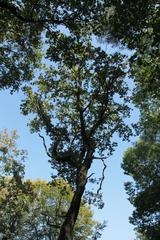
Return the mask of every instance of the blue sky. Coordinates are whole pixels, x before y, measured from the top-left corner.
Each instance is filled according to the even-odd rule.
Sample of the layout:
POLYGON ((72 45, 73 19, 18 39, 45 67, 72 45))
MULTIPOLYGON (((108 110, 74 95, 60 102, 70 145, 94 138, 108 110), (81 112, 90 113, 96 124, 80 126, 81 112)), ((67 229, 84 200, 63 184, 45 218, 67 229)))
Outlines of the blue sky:
MULTIPOLYGON (((133 226, 129 224, 128 218, 131 214, 133 210, 132 206, 129 203, 123 186, 124 182, 128 180, 128 177, 124 175, 122 170, 120 167, 124 150, 134 142, 136 138, 132 138, 130 142, 123 142, 119 140, 118 141, 119 144, 113 156, 108 159, 107 165, 106 176, 105 181, 103 185, 103 194, 104 198, 105 206, 102 210, 94 209, 95 217, 98 220, 107 220, 107 226, 103 233, 101 240, 135 240, 135 234, 133 230, 133 226)), ((6 128, 10 131, 16 128, 20 137, 18 143, 19 147, 28 150, 29 156, 26 162, 26 178, 30 178, 34 179, 39 178, 49 180, 51 175, 52 170, 49 165, 47 161, 48 159, 43 148, 41 140, 36 134, 30 134, 27 125, 27 118, 21 115, 19 108, 22 97, 21 93, 10 95, 8 91, 0 91, 0 109, 1 113, 0 122, 0 130, 6 128)), ((138 111, 134 110, 132 114, 133 121, 138 121, 138 111)), ((98 168, 95 163, 92 170, 96 172, 98 168)))

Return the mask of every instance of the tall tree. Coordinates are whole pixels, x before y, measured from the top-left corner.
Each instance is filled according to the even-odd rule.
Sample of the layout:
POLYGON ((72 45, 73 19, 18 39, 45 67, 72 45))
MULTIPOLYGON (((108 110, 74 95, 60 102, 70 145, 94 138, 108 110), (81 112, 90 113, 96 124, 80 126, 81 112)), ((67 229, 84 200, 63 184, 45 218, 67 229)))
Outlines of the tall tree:
POLYGON ((136 143, 134 147, 130 148, 125 152, 124 159, 122 166, 126 174, 133 178, 134 182, 130 182, 126 183, 126 189, 129 196, 129 200, 135 208, 131 217, 129 221, 136 226, 136 230, 149 240, 158 240, 160 237, 160 183, 160 143, 159 134, 153 131, 151 135, 151 129, 147 134, 147 130, 140 140, 136 143))
MULTIPOLYGON (((2 60, 8 63, 7 55, 10 56, 11 62, 6 67, 5 62, 2 66, 2 74, 4 86, 13 86, 18 89, 20 76, 25 80, 33 79, 32 69, 36 67, 32 64, 39 64, 39 70, 36 74, 37 82, 33 83, 36 93, 29 87, 23 87, 28 97, 22 107, 23 114, 34 113, 35 117, 31 124, 31 129, 38 132, 45 129, 47 135, 51 141, 51 145, 48 150, 43 136, 42 138, 53 169, 57 170, 58 175, 71 183, 74 190, 74 195, 63 225, 60 232, 59 240, 66 239, 64 240, 73 239, 73 229, 79 212, 80 202, 86 186, 87 181, 96 181, 87 175, 94 159, 101 160, 104 165, 104 170, 106 167, 104 160, 104 151, 107 150, 107 155, 111 154, 116 143, 112 143, 112 137, 116 132, 126 140, 131 133, 125 123, 124 118, 129 116, 129 109, 127 105, 127 87, 124 80, 125 74, 125 63, 123 57, 119 53, 112 56, 108 55, 99 48, 92 46, 92 42, 93 32, 96 36, 100 30, 102 18, 105 14, 104 10, 109 11, 106 8, 106 1, 56 1, 38 1, 0 1, 0 6, 2 10, 2 17, 7 15, 6 20, 12 28, 11 17, 14 19, 14 27, 20 22, 25 29, 28 29, 26 40, 33 53, 34 58, 29 54, 29 61, 26 57, 21 60, 20 54, 10 55, 11 47, 6 47, 7 51, 2 56, 2 60), (18 69, 18 78, 10 71, 13 69, 18 69), (28 65, 24 67, 15 64, 24 62, 28 65), (26 70, 29 71, 29 77, 26 77, 26 70), (49 66, 49 70, 43 63, 49 66), (33 37, 36 41, 31 41, 33 37)), ((17 27, 13 35, 9 38, 11 43, 13 42, 17 44, 17 27)), ((100 196, 101 184, 97 194, 90 193, 97 198, 100 196)), ((2 37, 2 50, 6 43, 2 37)), ((22 53, 27 54, 30 52, 25 49, 22 53)), ((8 33, 8 28, 5 29, 4 34, 8 33)), ((102 175, 102 181, 104 178, 104 171, 102 175)), ((23 34, 19 34, 21 40, 23 34)))
MULTIPOLYGON (((42 72, 39 77, 35 82, 33 89, 26 86, 25 91, 27 96, 21 107, 24 114, 33 113, 35 116, 30 124, 32 131, 40 132, 43 128, 50 139, 51 145, 47 148, 44 137, 42 136, 43 141, 53 169, 57 169, 57 176, 62 178, 70 183, 75 191, 68 211, 60 232, 59 239, 71 240, 73 236, 73 230, 79 211, 80 204, 82 196, 85 191, 86 185, 89 180, 94 181, 88 173, 94 160, 99 162, 101 159, 105 167, 104 153, 107 149, 106 155, 110 155, 113 151, 114 147, 116 143, 112 142, 112 136, 116 132, 126 140, 130 134, 130 130, 125 123, 124 118, 129 116, 129 108, 127 104, 128 99, 127 94, 128 88, 125 83, 124 79, 125 73, 125 62, 122 55, 117 53, 114 55, 107 55, 102 49, 92 46, 91 35, 86 36, 82 35, 76 35, 66 36, 63 34, 59 35, 59 39, 56 43, 49 42, 51 47, 48 51, 51 60, 56 61, 56 67, 51 66, 42 72)), ((98 194, 94 196, 98 199, 98 194)), ((103 173, 102 179, 105 177, 103 173)))

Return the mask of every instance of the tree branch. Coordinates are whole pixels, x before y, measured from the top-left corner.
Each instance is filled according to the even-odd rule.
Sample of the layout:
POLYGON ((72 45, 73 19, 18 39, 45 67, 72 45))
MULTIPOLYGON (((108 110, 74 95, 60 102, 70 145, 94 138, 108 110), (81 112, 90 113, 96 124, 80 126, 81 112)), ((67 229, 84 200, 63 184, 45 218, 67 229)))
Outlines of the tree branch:
POLYGON ((99 116, 97 121, 96 122, 93 126, 91 130, 90 129, 90 134, 88 135, 92 136, 100 125, 103 124, 105 114, 108 106, 109 100, 109 91, 111 87, 113 81, 111 82, 106 84, 106 86, 104 90, 105 95, 105 99, 104 97, 101 107, 101 109, 97 112, 99 112, 99 116))
POLYGON ((87 180, 92 177, 95 173, 91 173, 87 178, 87 180))
POLYGON ((45 139, 40 133, 38 134, 41 139, 42 139, 44 148, 45 148, 46 154, 51 158, 53 157, 49 154, 45 141, 45 139))
POLYGON ((107 158, 108 157, 95 157, 94 155, 93 159, 98 159, 103 160, 107 158))
POLYGON ((53 136, 55 133, 54 127, 51 122, 50 118, 44 111, 43 107, 42 107, 43 105, 41 101, 39 100, 41 99, 37 99, 37 105, 38 103, 37 110, 38 114, 43 123, 46 128, 47 132, 51 134, 53 136))
POLYGON ((85 149, 88 144, 88 139, 86 133, 86 126, 84 117, 83 113, 84 115, 84 110, 81 105, 81 99, 80 99, 82 88, 81 90, 81 86, 78 86, 78 85, 76 82, 77 86, 77 91, 76 95, 77 101, 77 110, 79 113, 80 124, 81 128, 80 126, 81 130, 81 134, 83 142, 84 147, 85 149))
POLYGON ((102 189, 102 185, 105 178, 105 171, 107 167, 107 166, 102 158, 102 162, 104 167, 103 166, 102 176, 99 187, 97 191, 97 196, 99 194, 102 189))
MULTIPOLYGON (((61 225, 51 223, 49 219, 49 218, 48 214, 44 213, 41 213, 41 214, 48 219, 46 219, 47 221, 47 225, 53 227, 57 229, 60 229, 61 225)), ((66 216, 64 215, 59 215, 57 216, 63 218, 66 216)))

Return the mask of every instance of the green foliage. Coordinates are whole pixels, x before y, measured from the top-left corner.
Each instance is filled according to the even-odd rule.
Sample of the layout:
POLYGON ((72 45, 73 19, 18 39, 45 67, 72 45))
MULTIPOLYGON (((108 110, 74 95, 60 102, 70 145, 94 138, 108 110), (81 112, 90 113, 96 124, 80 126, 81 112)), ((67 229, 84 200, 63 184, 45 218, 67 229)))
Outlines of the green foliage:
MULTIPOLYGON (((3 0, 0 4, 0 63, 1 61, 0 73, 0 77, 1 81, 0 84, 0 88, 9 88, 17 90, 21 82, 30 80, 33 78, 33 74, 38 63, 38 48, 40 48, 40 32, 37 27, 32 25, 24 24, 8 10, 4 9, 1 5, 3 5, 3 0)), ((17 9, 19 1, 14 1, 15 6, 17 2, 17 9)), ((4 1, 7 4, 8 1, 4 1)))
POLYGON ((99 3, 95 0, 76 1, 68 0, 63 2, 58 0, 54 1, 48 0, 39 0, 41 1, 33 0, 23 1, 15 0, 0 0, 0 63, 1 61, 0 76, 1 80, 0 85, 1 88, 10 88, 16 91, 24 81, 32 80, 36 72, 36 68, 40 67, 40 62, 44 59, 42 58, 45 54, 46 50, 45 42, 47 45, 51 38, 57 36, 55 35, 62 31, 59 29, 65 29, 66 32, 79 32, 91 22, 94 28, 97 17, 101 15, 105 1, 99 3))
POLYGON ((132 0, 127 0, 121 1, 115 0, 107 1, 108 6, 113 9, 112 13, 108 19, 105 22, 102 27, 105 28, 101 33, 105 35, 112 41, 128 47, 129 49, 134 50, 131 58, 130 59, 130 75, 134 80, 136 84, 135 95, 135 103, 141 106, 146 99, 150 100, 150 98, 159 98, 160 88, 159 79, 160 65, 159 67, 160 57, 160 44, 159 40, 160 36, 160 11, 159 2, 152 0, 145 0, 147 1, 139 0, 138 1, 132 0))
MULTIPOLYGON (((19 239, 37 239, 35 238, 42 239, 47 239, 51 240, 57 238, 59 233, 60 227, 62 223, 69 206, 73 193, 69 185, 62 180, 57 180, 50 183, 40 180, 31 181, 33 190, 33 197, 32 195, 28 202, 29 213, 24 215, 21 224, 21 231, 19 234, 19 239)), ((80 210, 79 216, 74 230, 74 239, 77 240, 81 239, 84 240, 90 239, 94 236, 95 232, 94 228, 98 227, 100 229, 101 224, 93 220, 93 215, 89 207, 82 204, 80 210)))
POLYGON ((58 171, 59 176, 67 180, 74 185, 76 184, 75 178, 79 167, 83 165, 87 151, 92 148, 94 153, 96 149, 100 156, 107 150, 109 156, 113 151, 116 143, 112 142, 112 136, 116 131, 121 136, 127 139, 130 134, 130 130, 125 123, 124 118, 129 116, 128 98, 127 96, 128 88, 124 81, 125 71, 125 61, 122 55, 117 53, 113 55, 107 55, 104 51, 99 48, 92 46, 90 36, 82 37, 70 36, 67 43, 63 34, 58 41, 57 46, 53 45, 50 53, 50 57, 57 62, 57 67, 50 66, 35 82, 33 88, 29 87, 25 87, 26 98, 21 107, 23 114, 33 113, 35 117, 30 124, 32 131, 40 132, 42 128, 45 129, 47 136, 49 136, 51 141, 51 145, 47 152, 51 160, 52 167, 58 171), (64 44, 72 44, 71 51, 67 51, 60 46, 64 44))
POLYGON ((146 237, 141 234, 137 234, 137 236, 135 240, 148 240, 146 237))
POLYGON ((0 135, 0 193, 1 191, 0 198, 0 233, 4 235, 4 239, 12 239, 19 234, 19 228, 16 226, 20 224, 24 214, 28 211, 27 197, 28 198, 26 194, 30 194, 31 190, 29 181, 23 182, 22 179, 24 176, 24 166, 23 162, 26 157, 26 151, 18 149, 16 143, 17 135, 16 131, 13 131, 10 136, 5 129, 0 135))
POLYGON ((141 46, 142 42, 141 41, 143 36, 149 34, 153 36, 155 41, 158 42, 159 37, 159 5, 156 1, 152 0, 145 0, 147 1, 139 0, 126 0, 122 1, 114 0, 107 1, 107 5, 110 10, 108 13, 108 18, 104 18, 104 21, 102 25, 103 32, 100 33, 108 36, 108 38, 114 42, 119 43, 126 45, 131 49, 137 48, 137 47, 141 46))
MULTIPOLYGON (((37 78, 31 86, 27 86, 23 89, 26 97, 21 106, 22 113, 25 115, 32 114, 33 117, 30 126, 32 132, 40 132, 45 130, 46 136, 49 137, 50 147, 46 146, 46 142, 44 137, 40 135, 49 158, 52 168, 57 171, 53 177, 62 178, 70 183, 75 191, 67 214, 65 219, 58 239, 72 239, 73 228, 77 218, 82 196, 86 189, 86 183, 91 180, 88 176, 88 172, 95 158, 102 160, 112 154, 117 143, 112 141, 112 137, 116 133, 124 139, 129 139, 131 132, 124 119, 129 117, 130 111, 128 104, 128 87, 125 81, 126 67, 125 57, 119 53, 111 55, 107 54, 99 47, 95 47, 92 43, 92 32, 89 25, 85 33, 83 28, 77 33, 73 32, 68 35, 59 31, 48 40, 49 47, 46 54, 50 61, 48 65, 43 68, 37 78), (106 156, 103 155, 106 150, 106 156)), ((100 182, 99 189, 96 193, 90 192, 85 195, 85 199, 101 208, 103 208, 101 188, 104 177, 104 172, 100 182)), ((103 161, 104 169, 107 167, 103 161)))
MULTIPOLYGON (((49 47, 46 54, 50 61, 48 65, 43 68, 37 78, 31 86, 27 86, 23 89, 26 97, 21 106, 22 113, 25 115, 32 114, 33 117, 30 126, 32 132, 40 132, 44 130, 50 142, 50 147, 46 146, 46 142, 44 137, 40 135, 43 141, 50 162, 53 169, 57 171, 54 177, 61 178, 70 183, 75 191, 75 195, 72 199, 69 211, 64 223, 68 225, 68 228, 73 229, 74 224, 78 215, 79 206, 87 181, 91 181, 88 177, 88 172, 93 162, 97 157, 102 160, 112 154, 117 143, 112 141, 112 137, 116 133, 124 139, 128 139, 131 134, 131 131, 125 122, 125 118, 129 117, 130 111, 128 104, 128 87, 125 81, 126 69, 125 57, 119 53, 111 55, 107 54, 99 47, 95 47, 92 43, 92 32, 86 28, 85 36, 83 28, 81 32, 68 34, 58 32, 48 40, 49 47), (107 152, 106 156, 103 155, 106 150, 107 152), (72 225, 68 224, 72 220, 72 225)), ((90 193, 87 200, 102 208, 103 206, 101 198, 103 196, 99 190, 97 193, 90 193)), ((64 236, 65 233, 61 232, 62 239, 70 239, 72 236, 64 236)), ((66 228, 62 225, 62 231, 66 228)), ((104 177, 99 180, 103 182, 104 177)), ((100 190, 102 184, 100 181, 100 190)))
POLYGON ((135 225, 136 225, 136 230, 144 235, 149 240, 158 240, 160 237, 160 227, 159 223, 160 215, 160 162, 160 143, 153 133, 152 137, 150 132, 149 135, 144 135, 136 144, 133 148, 129 148, 125 153, 123 162, 122 166, 126 174, 133 178, 134 182, 129 182, 125 184, 127 192, 129 196, 129 201, 134 205, 135 209, 129 221, 135 225))
POLYGON ((143 233, 138 237, 141 239, 158 240, 160 237, 159 218, 160 220, 160 197, 159 192, 160 184, 160 161, 159 156, 160 152, 159 137, 160 110, 159 112, 160 94, 159 67, 160 45, 159 41, 160 35, 160 13, 159 2, 150 0, 142 1, 125 0, 123 1, 108 1, 109 7, 112 8, 112 12, 106 22, 108 24, 103 24, 104 31, 107 38, 113 42, 127 47, 132 50, 129 61, 130 63, 129 75, 134 79, 135 85, 133 101, 140 110, 140 128, 142 136, 133 148, 127 150, 124 157, 123 168, 127 174, 133 178, 134 182, 130 182, 126 184, 126 189, 129 195, 130 202, 134 205, 135 209, 130 220, 136 227, 137 232, 143 233))
MULTIPOLYGON (((26 240, 39 239, 46 239, 51 240, 57 238, 59 233, 60 228, 69 206, 73 195, 73 192, 69 184, 60 179, 49 183, 42 180, 28 181, 30 180, 24 180, 24 160, 26 156, 26 151, 22 150, 18 150, 16 143, 17 137, 16 131, 14 131, 10 134, 5 130, 0 135, 0 149, 1 153, 0 160, 0 214, 0 234, 3 234, 3 239, 9 239, 13 240, 18 239, 26 240)), ((83 204, 82 202, 78 219, 74 231, 74 240, 87 240, 91 239, 95 236, 100 236, 100 233, 104 226, 98 222, 93 220, 93 214, 88 205, 83 204)))
MULTIPOLYGON (((2 36, 2 62, 4 62, 2 69, 3 87, 13 87, 13 89, 18 89, 20 83, 26 80, 32 80, 30 87, 27 83, 23 88, 26 97, 21 107, 23 114, 27 115, 31 113, 34 119, 30 122, 32 132, 40 132, 44 130, 51 143, 49 148, 46 145, 45 138, 40 135, 53 168, 57 170, 57 178, 61 177, 72 185, 74 193, 71 204, 61 229, 60 237, 57 239, 72 239, 72 231, 78 215, 81 199, 85 189, 87 181, 96 181, 88 176, 88 172, 94 159, 101 159, 105 169, 104 158, 111 155, 117 143, 112 141, 113 134, 118 133, 123 140, 128 139, 131 134, 130 128, 126 125, 125 118, 129 117, 128 96, 128 87, 124 79, 127 72, 125 58, 119 52, 112 55, 108 55, 100 48, 93 46, 93 35, 98 36, 105 16, 109 9, 105 1, 76 1, 68 0, 63 2, 59 1, 42 0, 38 1, 14 1, 1 1, 0 6, 2 13, 2 18, 7 15, 10 18, 4 17, 8 24, 4 32, 4 39, 2 36), (22 29, 16 29, 20 22, 22 25, 22 29), (12 53, 11 44, 13 45, 16 53, 12 53), (14 28, 10 35, 7 30, 14 28), (106 150, 107 156, 103 156, 106 150), (39 71, 35 72, 37 66, 39 71), (10 20, 13 18, 13 25, 10 20), (9 42, 4 40, 9 38, 9 42)), ((100 193, 102 182, 100 182, 100 190, 96 193, 90 193, 98 202, 100 207, 104 206, 100 200, 102 194, 100 193)), ((104 178, 104 171, 102 175, 102 181, 104 178)))
POLYGON ((16 141, 18 137, 16 131, 13 131, 10 136, 7 131, 8 130, 4 130, 0 135, 0 167, 1 173, 8 176, 13 176, 15 179, 17 175, 19 175, 23 177, 24 173, 24 167, 23 162, 27 156, 27 152, 24 150, 19 150, 17 147, 16 141))

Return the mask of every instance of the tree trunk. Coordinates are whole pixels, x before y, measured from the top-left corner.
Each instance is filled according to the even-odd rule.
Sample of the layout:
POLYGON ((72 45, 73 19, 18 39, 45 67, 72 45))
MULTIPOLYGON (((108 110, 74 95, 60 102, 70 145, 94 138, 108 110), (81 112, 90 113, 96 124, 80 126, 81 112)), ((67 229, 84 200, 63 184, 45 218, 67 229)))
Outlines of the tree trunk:
POLYGON ((80 207, 82 196, 84 192, 86 183, 87 183, 87 174, 91 164, 91 161, 89 161, 89 164, 83 164, 78 172, 77 177, 77 187, 73 197, 68 211, 62 226, 60 230, 60 234, 59 235, 58 240, 72 240, 73 238, 73 232, 74 226, 76 222, 80 207))

